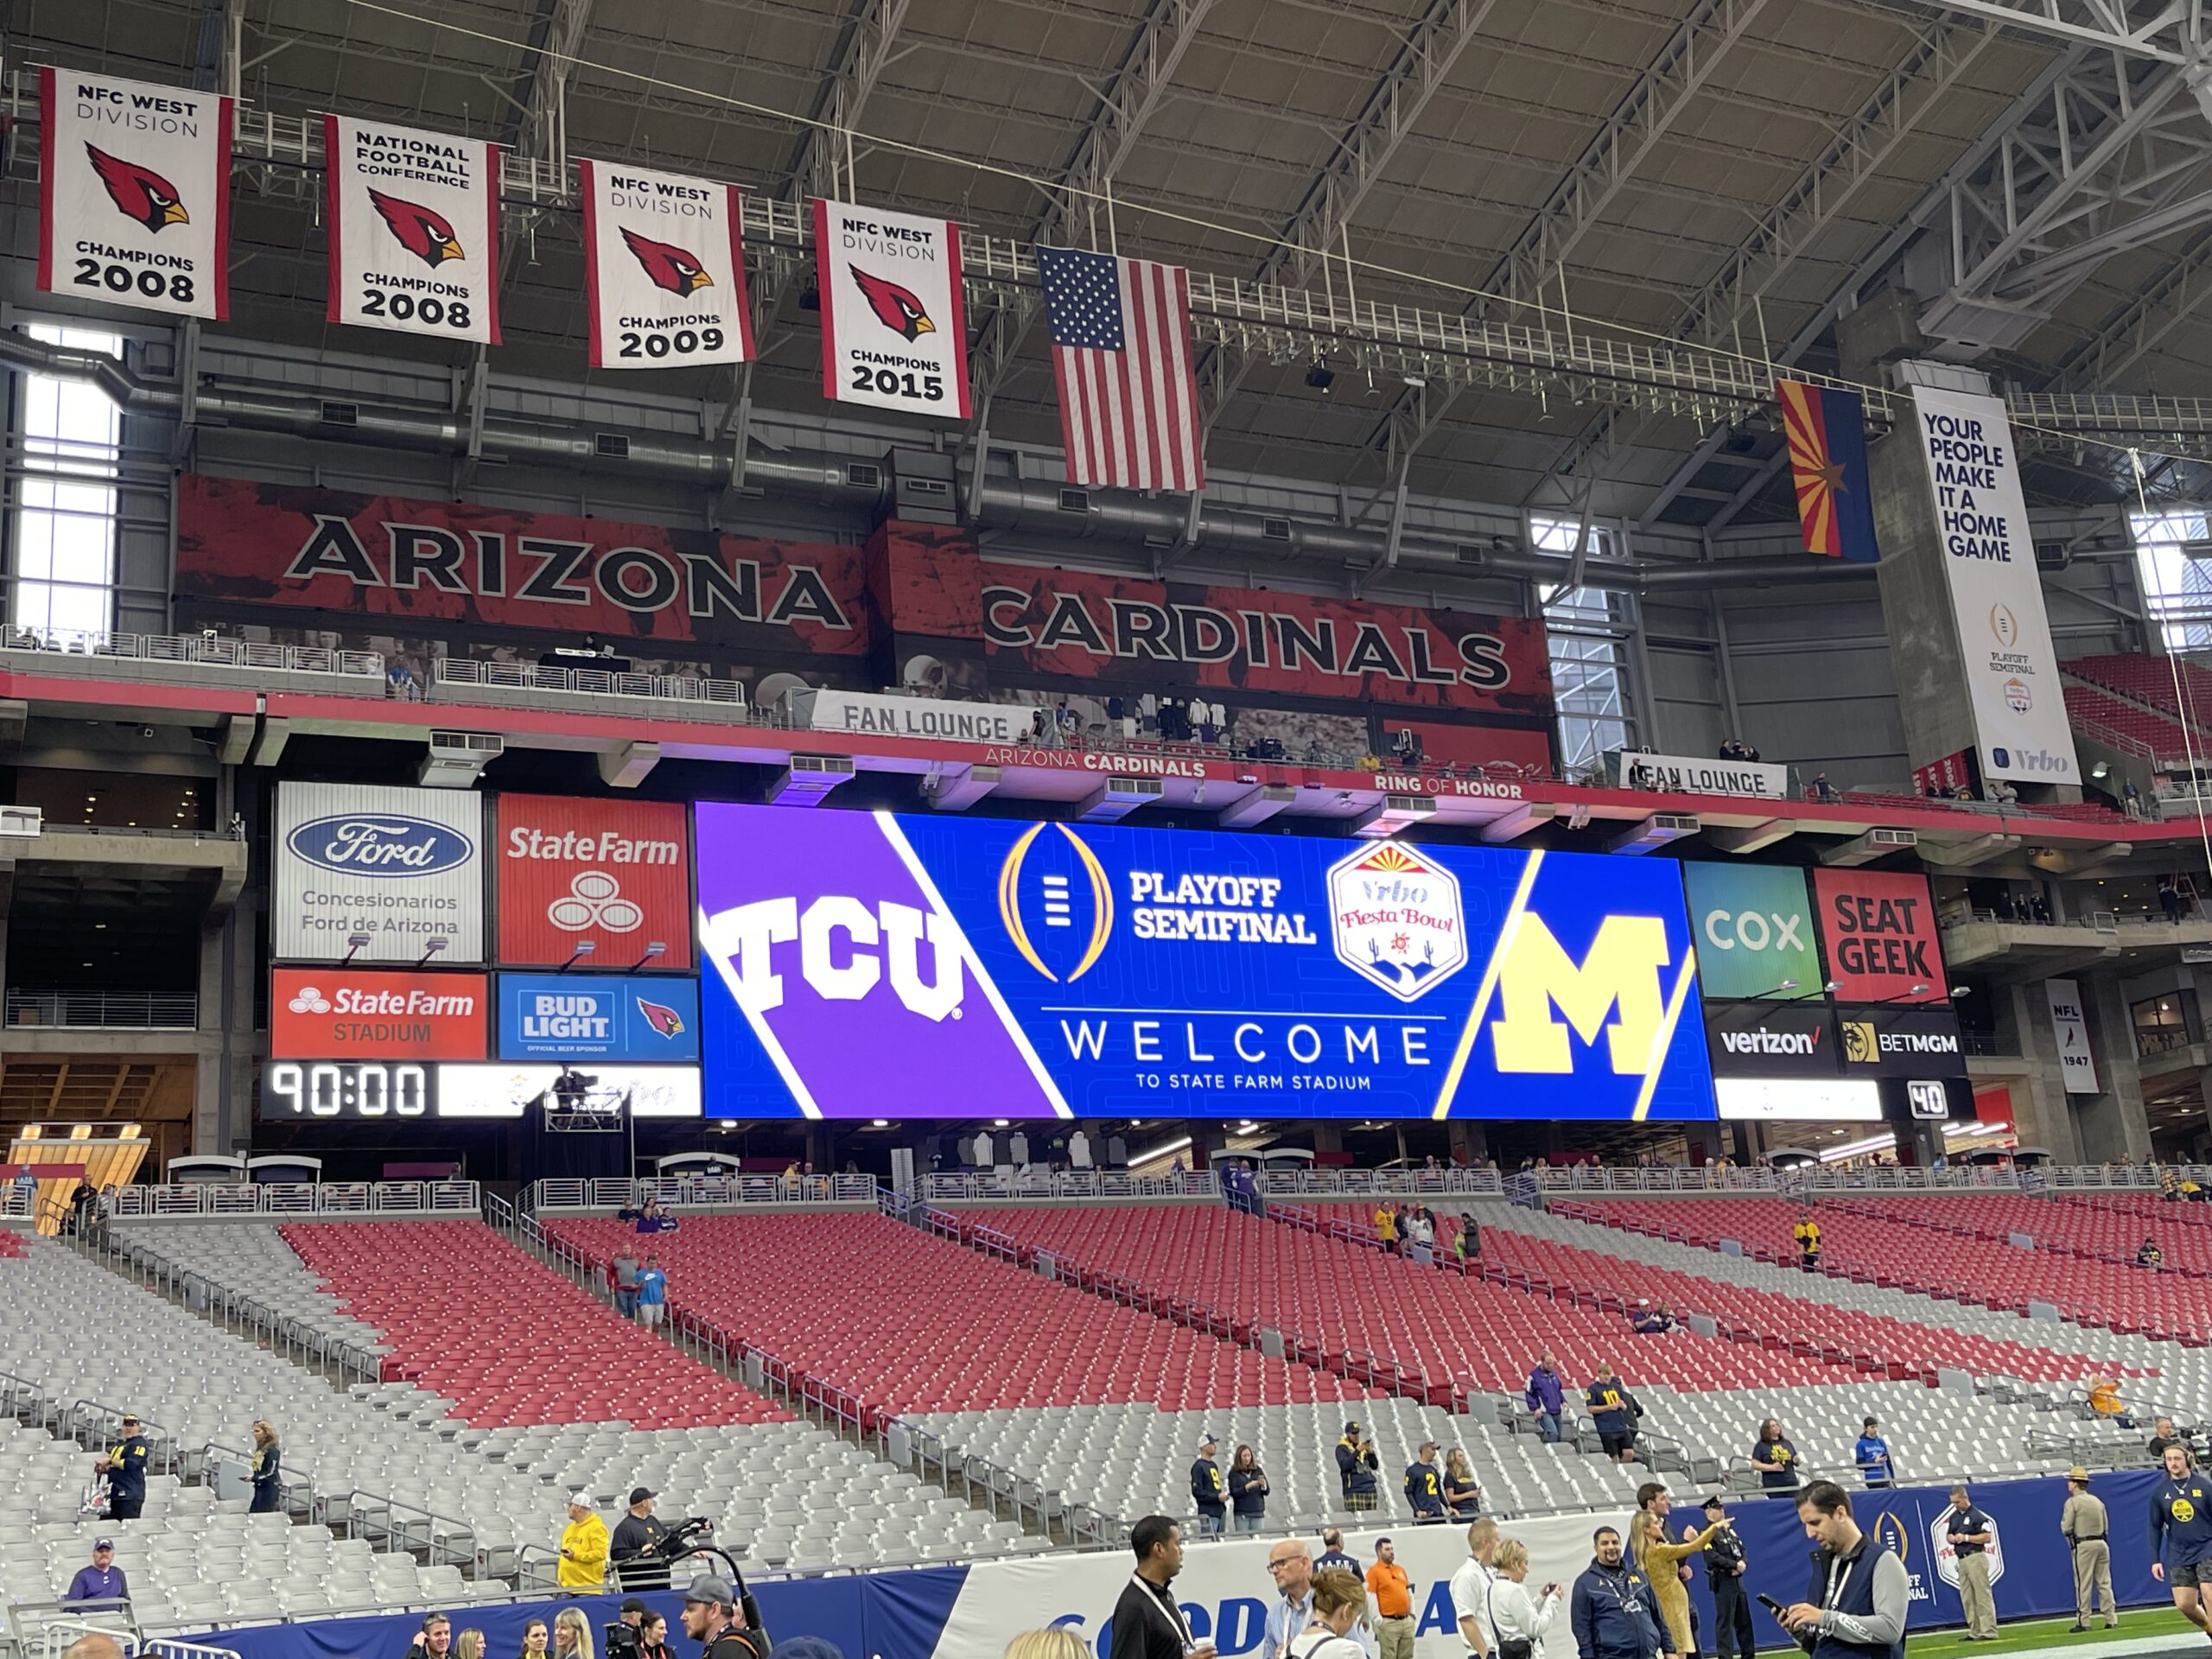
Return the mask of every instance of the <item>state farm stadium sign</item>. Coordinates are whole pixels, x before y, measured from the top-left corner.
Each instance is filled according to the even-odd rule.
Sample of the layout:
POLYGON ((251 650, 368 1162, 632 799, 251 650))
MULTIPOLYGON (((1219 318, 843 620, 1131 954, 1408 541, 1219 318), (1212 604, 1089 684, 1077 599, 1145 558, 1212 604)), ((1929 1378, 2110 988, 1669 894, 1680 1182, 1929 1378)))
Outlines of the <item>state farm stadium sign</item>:
POLYGON ((270 949, 279 961, 419 962, 432 957, 442 965, 479 963, 483 959, 482 805, 472 792, 373 785, 285 783, 277 791, 270 949))
POLYGON ((497 800, 496 859, 499 959, 508 966, 563 966, 573 962, 601 971, 649 964, 663 970, 691 966, 690 828, 682 804, 503 794, 497 800))
POLYGON ((485 975, 397 972, 324 967, 275 969, 270 1014, 272 1059, 450 1060, 483 1059, 487 1051, 487 982, 485 975))

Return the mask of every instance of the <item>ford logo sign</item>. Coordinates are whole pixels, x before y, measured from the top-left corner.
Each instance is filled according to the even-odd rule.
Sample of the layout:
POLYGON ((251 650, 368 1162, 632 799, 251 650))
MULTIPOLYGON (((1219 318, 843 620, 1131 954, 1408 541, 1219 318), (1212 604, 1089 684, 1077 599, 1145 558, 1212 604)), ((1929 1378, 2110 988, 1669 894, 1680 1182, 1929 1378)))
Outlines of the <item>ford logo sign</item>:
POLYGON ((467 835, 448 826, 403 814, 350 813, 315 818, 294 829, 286 841, 293 855, 321 868, 336 873, 371 878, 424 876, 457 868, 474 855, 475 843, 467 835))

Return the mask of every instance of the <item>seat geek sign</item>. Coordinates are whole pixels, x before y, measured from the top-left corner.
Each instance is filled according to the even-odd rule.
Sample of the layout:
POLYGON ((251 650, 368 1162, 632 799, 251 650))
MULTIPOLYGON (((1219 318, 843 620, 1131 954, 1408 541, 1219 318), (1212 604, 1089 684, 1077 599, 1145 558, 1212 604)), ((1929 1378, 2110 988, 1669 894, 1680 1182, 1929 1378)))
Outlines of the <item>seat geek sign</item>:
POLYGON ((278 787, 273 851, 275 873, 270 948, 278 960, 418 963, 429 957, 441 966, 478 963, 483 959, 482 806, 474 793, 374 785, 284 783, 278 787))

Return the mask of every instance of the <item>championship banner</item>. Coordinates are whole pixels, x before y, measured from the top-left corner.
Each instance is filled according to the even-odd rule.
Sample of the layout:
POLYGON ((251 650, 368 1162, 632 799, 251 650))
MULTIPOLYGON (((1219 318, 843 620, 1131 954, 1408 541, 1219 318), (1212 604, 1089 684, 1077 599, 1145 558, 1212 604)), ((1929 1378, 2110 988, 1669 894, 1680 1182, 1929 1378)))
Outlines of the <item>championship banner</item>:
POLYGON ((581 162, 590 364, 593 368, 662 368, 746 362, 753 356, 741 243, 739 193, 735 186, 586 159, 581 162))
POLYGON ((327 317, 330 321, 497 345, 499 154, 496 145, 346 115, 324 117, 329 250, 327 317))
POLYGON ((824 397, 833 400, 962 421, 971 415, 965 347, 965 316, 957 226, 950 222, 817 199, 814 207, 815 250, 821 306, 824 397))
POLYGON ((227 249, 234 105, 226 97, 42 67, 41 79, 39 290, 175 315, 227 321, 227 249))

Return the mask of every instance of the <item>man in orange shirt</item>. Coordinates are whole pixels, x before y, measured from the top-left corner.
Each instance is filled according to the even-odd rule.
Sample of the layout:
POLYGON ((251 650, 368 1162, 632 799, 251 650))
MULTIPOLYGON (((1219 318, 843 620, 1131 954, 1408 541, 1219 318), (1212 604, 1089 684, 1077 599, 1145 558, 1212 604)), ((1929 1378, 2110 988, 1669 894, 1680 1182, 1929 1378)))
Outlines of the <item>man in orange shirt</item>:
POLYGON ((1413 1659, 1415 1627, 1410 1600, 1408 1578, 1405 1570, 1395 1563, 1393 1542, 1387 1537, 1377 1540, 1376 1547, 1376 1560, 1364 1576, 1379 1634, 1379 1659, 1413 1659))

